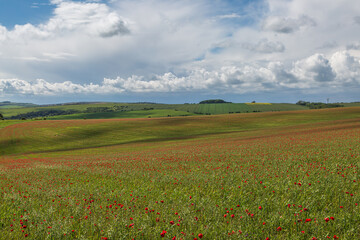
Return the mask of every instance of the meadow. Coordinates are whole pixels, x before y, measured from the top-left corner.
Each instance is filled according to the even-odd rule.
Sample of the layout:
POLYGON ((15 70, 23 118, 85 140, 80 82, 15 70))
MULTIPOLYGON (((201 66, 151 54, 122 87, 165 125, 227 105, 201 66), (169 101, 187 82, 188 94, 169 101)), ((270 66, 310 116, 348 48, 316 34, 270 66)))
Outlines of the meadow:
POLYGON ((0 121, 0 239, 236 239, 360 239, 360 175, 359 171, 360 149, 360 107, 347 107, 333 109, 199 116, 135 119, 108 119, 25 121, 0 121))

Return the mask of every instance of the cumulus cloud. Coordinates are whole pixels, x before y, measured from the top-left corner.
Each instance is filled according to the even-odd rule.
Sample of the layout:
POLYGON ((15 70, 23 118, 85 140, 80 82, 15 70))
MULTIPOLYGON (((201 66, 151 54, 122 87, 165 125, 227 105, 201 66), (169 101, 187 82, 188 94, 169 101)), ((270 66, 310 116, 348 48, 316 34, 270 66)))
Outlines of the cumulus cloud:
POLYGON ((282 33, 286 34, 294 32, 298 30, 303 27, 308 27, 315 26, 316 24, 315 20, 305 15, 303 15, 299 17, 295 19, 296 18, 288 18, 277 16, 270 16, 264 20, 263 24, 262 26, 264 30, 277 32, 278 33, 282 33))
POLYGON ((261 39, 260 41, 254 44, 252 43, 244 43, 243 46, 244 48, 249 50, 252 51, 262 53, 267 53, 282 52, 286 49, 285 48, 284 44, 278 41, 273 41, 275 42, 270 41, 267 39, 261 39))
POLYGON ((359 85, 360 83, 360 63, 359 59, 356 58, 345 51, 339 51, 332 55, 329 61, 332 67, 334 72, 336 73, 337 79, 336 79, 340 84, 343 83, 349 84, 350 83, 354 85, 359 85))
POLYGON ((54 12, 55 16, 43 27, 51 31, 85 31, 89 34, 107 37, 124 34, 128 34, 130 31, 126 26, 126 22, 115 12, 111 11, 107 5, 98 3, 84 3, 61 1, 58 5, 54 12))
POLYGON ((39 79, 33 82, 17 79, 0 79, 0 93, 8 95, 14 94, 31 95, 55 95, 78 94, 87 94, 91 93, 100 94, 133 93, 160 92, 181 92, 185 91, 190 92, 208 91, 216 93, 240 93, 287 89, 310 89, 328 87, 337 87, 344 88, 350 83, 355 87, 360 87, 360 61, 345 51, 341 51, 333 54, 329 59, 324 54, 315 54, 307 58, 294 62, 291 66, 287 67, 281 62, 269 62, 265 65, 253 64, 246 64, 234 66, 228 66, 222 67, 216 70, 209 70, 202 68, 197 69, 190 72, 185 76, 176 76, 174 73, 170 72, 148 79, 143 76, 133 76, 126 78, 119 77, 115 78, 105 78, 101 84, 79 84, 68 81, 60 83, 51 83, 42 79, 39 79))
POLYGON ((329 61, 323 54, 315 54, 307 58, 296 62, 295 61, 294 68, 292 71, 295 76, 299 79, 305 82, 314 83, 314 84, 324 82, 329 82, 333 81, 335 77, 335 73, 333 71, 329 61))
POLYGON ((48 22, 36 26, 29 23, 24 25, 15 25, 13 30, 8 30, 4 27, 0 25, 0 40, 37 39, 46 39, 58 37, 71 34, 86 34, 93 37, 95 36, 102 37, 110 37, 118 35, 130 34, 127 22, 120 16, 109 8, 106 4, 89 2, 54 1, 51 2, 57 6, 54 11, 54 15, 50 18, 48 22))
POLYGON ((360 5, 352 0, 335 1, 319 0, 277 0, 255 1, 260 4, 244 3, 250 1, 230 1, 186 0, 180 2, 175 0, 102 1, 98 0, 51 0, 54 7, 53 15, 40 25, 29 24, 17 25, 10 29, 0 25, 0 98, 6 94, 21 95, 45 95, 90 94, 89 100, 96 94, 114 94, 164 92, 219 93, 227 93, 236 94, 250 92, 271 91, 280 92, 284 89, 305 90, 315 89, 319 92, 329 89, 345 90, 350 84, 353 89, 359 88, 359 56, 360 44, 359 17, 360 5))

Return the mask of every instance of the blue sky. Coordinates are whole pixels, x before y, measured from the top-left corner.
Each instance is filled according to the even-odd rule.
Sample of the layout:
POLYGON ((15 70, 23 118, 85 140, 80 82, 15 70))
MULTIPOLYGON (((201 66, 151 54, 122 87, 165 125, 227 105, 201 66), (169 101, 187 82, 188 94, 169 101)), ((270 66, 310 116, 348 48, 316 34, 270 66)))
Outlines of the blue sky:
POLYGON ((15 25, 22 25, 28 23, 36 24, 40 24, 48 20, 51 16, 53 10, 55 6, 50 4, 48 0, 30 1, 32 0, 0 0, 0 24, 1 24, 11 30, 15 25))
POLYGON ((49 103, 81 101, 113 101, 132 102, 143 101, 177 103, 196 102, 209 98, 221 98, 235 102, 259 101, 270 102, 295 102, 299 100, 318 101, 360 101, 360 2, 345 0, 340 1, 310 0, 181 0, 102 0, 73 1, 69 0, 0 0, 0 101, 8 100, 22 102, 49 103))

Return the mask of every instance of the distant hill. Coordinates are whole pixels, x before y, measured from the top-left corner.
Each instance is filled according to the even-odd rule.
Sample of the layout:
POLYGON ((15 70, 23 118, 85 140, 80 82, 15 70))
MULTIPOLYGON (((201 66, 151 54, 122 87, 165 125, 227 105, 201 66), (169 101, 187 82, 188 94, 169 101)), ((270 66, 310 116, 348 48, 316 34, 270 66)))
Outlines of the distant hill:
POLYGON ((4 102, 0 102, 0 109, 11 108, 20 108, 33 107, 38 106, 38 105, 30 103, 16 103, 8 101, 2 101, 4 102))
MULTIPOLYGON (((0 102, 0 113, 7 119, 83 119, 136 118, 167 117, 181 116, 202 115, 234 114, 243 113, 268 112, 306 110, 312 108, 306 105, 283 103, 226 103, 228 102, 205 104, 191 104, 187 103, 183 104, 141 103, 122 103, 100 102, 90 102, 67 103, 47 105, 39 105, 27 103, 0 102)), ((345 107, 356 106, 360 106, 360 103, 340 103, 345 107)))

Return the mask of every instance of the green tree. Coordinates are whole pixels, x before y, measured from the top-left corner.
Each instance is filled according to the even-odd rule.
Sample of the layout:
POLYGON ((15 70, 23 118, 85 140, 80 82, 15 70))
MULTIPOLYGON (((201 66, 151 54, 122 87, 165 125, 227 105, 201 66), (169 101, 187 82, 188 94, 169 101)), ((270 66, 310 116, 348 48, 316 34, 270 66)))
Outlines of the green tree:
POLYGON ((0 112, 0 120, 2 120, 4 118, 2 114, 0 112))

